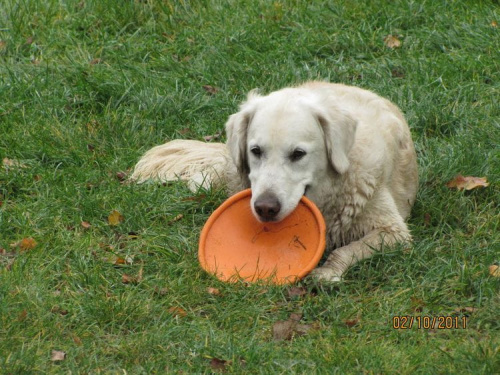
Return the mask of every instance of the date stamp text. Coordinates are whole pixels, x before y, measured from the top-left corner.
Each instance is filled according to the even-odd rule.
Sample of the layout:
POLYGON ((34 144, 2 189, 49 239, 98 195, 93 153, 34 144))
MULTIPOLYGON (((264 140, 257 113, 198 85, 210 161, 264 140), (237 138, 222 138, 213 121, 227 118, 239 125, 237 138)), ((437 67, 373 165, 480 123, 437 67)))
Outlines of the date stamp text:
POLYGON ((392 329, 405 330, 414 328, 419 329, 467 329, 467 316, 419 316, 403 315, 401 316, 394 316, 392 319, 392 329))

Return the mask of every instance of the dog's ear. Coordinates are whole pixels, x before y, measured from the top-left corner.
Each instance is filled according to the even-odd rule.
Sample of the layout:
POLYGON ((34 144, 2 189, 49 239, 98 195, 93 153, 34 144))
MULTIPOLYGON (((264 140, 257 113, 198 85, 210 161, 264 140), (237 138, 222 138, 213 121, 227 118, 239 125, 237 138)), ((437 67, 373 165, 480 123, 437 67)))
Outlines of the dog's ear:
POLYGON ((328 154, 331 163, 335 170, 340 174, 346 173, 350 165, 348 155, 354 143, 357 123, 352 117, 340 110, 332 110, 328 112, 317 109, 316 113, 317 119, 323 130, 325 137, 325 141, 328 154))
POLYGON ((226 130, 228 148, 233 161, 237 168, 239 173, 243 175, 248 175, 249 169, 246 150, 247 146, 247 135, 248 127, 255 113, 258 98, 262 97, 253 89, 248 95, 247 100, 240 107, 240 111, 230 116, 225 126, 226 130))

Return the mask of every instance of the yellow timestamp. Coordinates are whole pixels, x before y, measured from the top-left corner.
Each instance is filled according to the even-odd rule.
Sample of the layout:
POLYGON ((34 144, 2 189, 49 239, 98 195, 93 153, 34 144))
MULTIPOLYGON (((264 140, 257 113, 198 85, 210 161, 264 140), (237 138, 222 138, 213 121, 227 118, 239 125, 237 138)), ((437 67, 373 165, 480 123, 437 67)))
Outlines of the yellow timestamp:
POLYGON ((401 316, 394 316, 392 319, 392 328, 395 329, 403 330, 415 328, 420 329, 467 329, 467 316, 419 316, 403 315, 401 316))

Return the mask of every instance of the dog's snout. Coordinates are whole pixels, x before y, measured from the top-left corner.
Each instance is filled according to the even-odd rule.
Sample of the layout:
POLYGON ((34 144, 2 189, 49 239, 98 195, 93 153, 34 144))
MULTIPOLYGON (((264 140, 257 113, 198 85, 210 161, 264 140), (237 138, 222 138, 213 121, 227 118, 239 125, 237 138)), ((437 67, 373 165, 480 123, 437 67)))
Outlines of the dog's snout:
POLYGON ((275 220, 279 213, 281 209, 281 205, 277 197, 272 194, 264 194, 255 200, 254 207, 256 212, 263 221, 271 221, 275 220))

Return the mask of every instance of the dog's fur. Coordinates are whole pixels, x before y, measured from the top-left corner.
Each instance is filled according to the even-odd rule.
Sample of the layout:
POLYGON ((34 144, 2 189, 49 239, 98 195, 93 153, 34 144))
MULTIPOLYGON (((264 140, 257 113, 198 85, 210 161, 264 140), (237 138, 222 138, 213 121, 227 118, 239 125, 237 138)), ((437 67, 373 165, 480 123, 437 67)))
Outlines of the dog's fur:
POLYGON ((327 224, 327 243, 332 252, 324 264, 312 272, 314 278, 324 281, 338 281, 349 266, 369 256, 381 247, 412 240, 405 221, 415 200, 418 183, 416 156, 408 125, 399 109, 392 103, 367 90, 343 85, 320 82, 309 82, 297 87, 283 89, 264 96, 252 91, 237 113, 231 116, 226 124, 227 145, 183 140, 176 140, 154 148, 147 152, 136 165, 132 178, 139 182, 151 179, 162 180, 187 180, 191 187, 227 186, 229 195, 250 186, 252 190, 251 206, 255 216, 262 221, 280 221, 294 210, 304 193, 320 208, 327 224))

